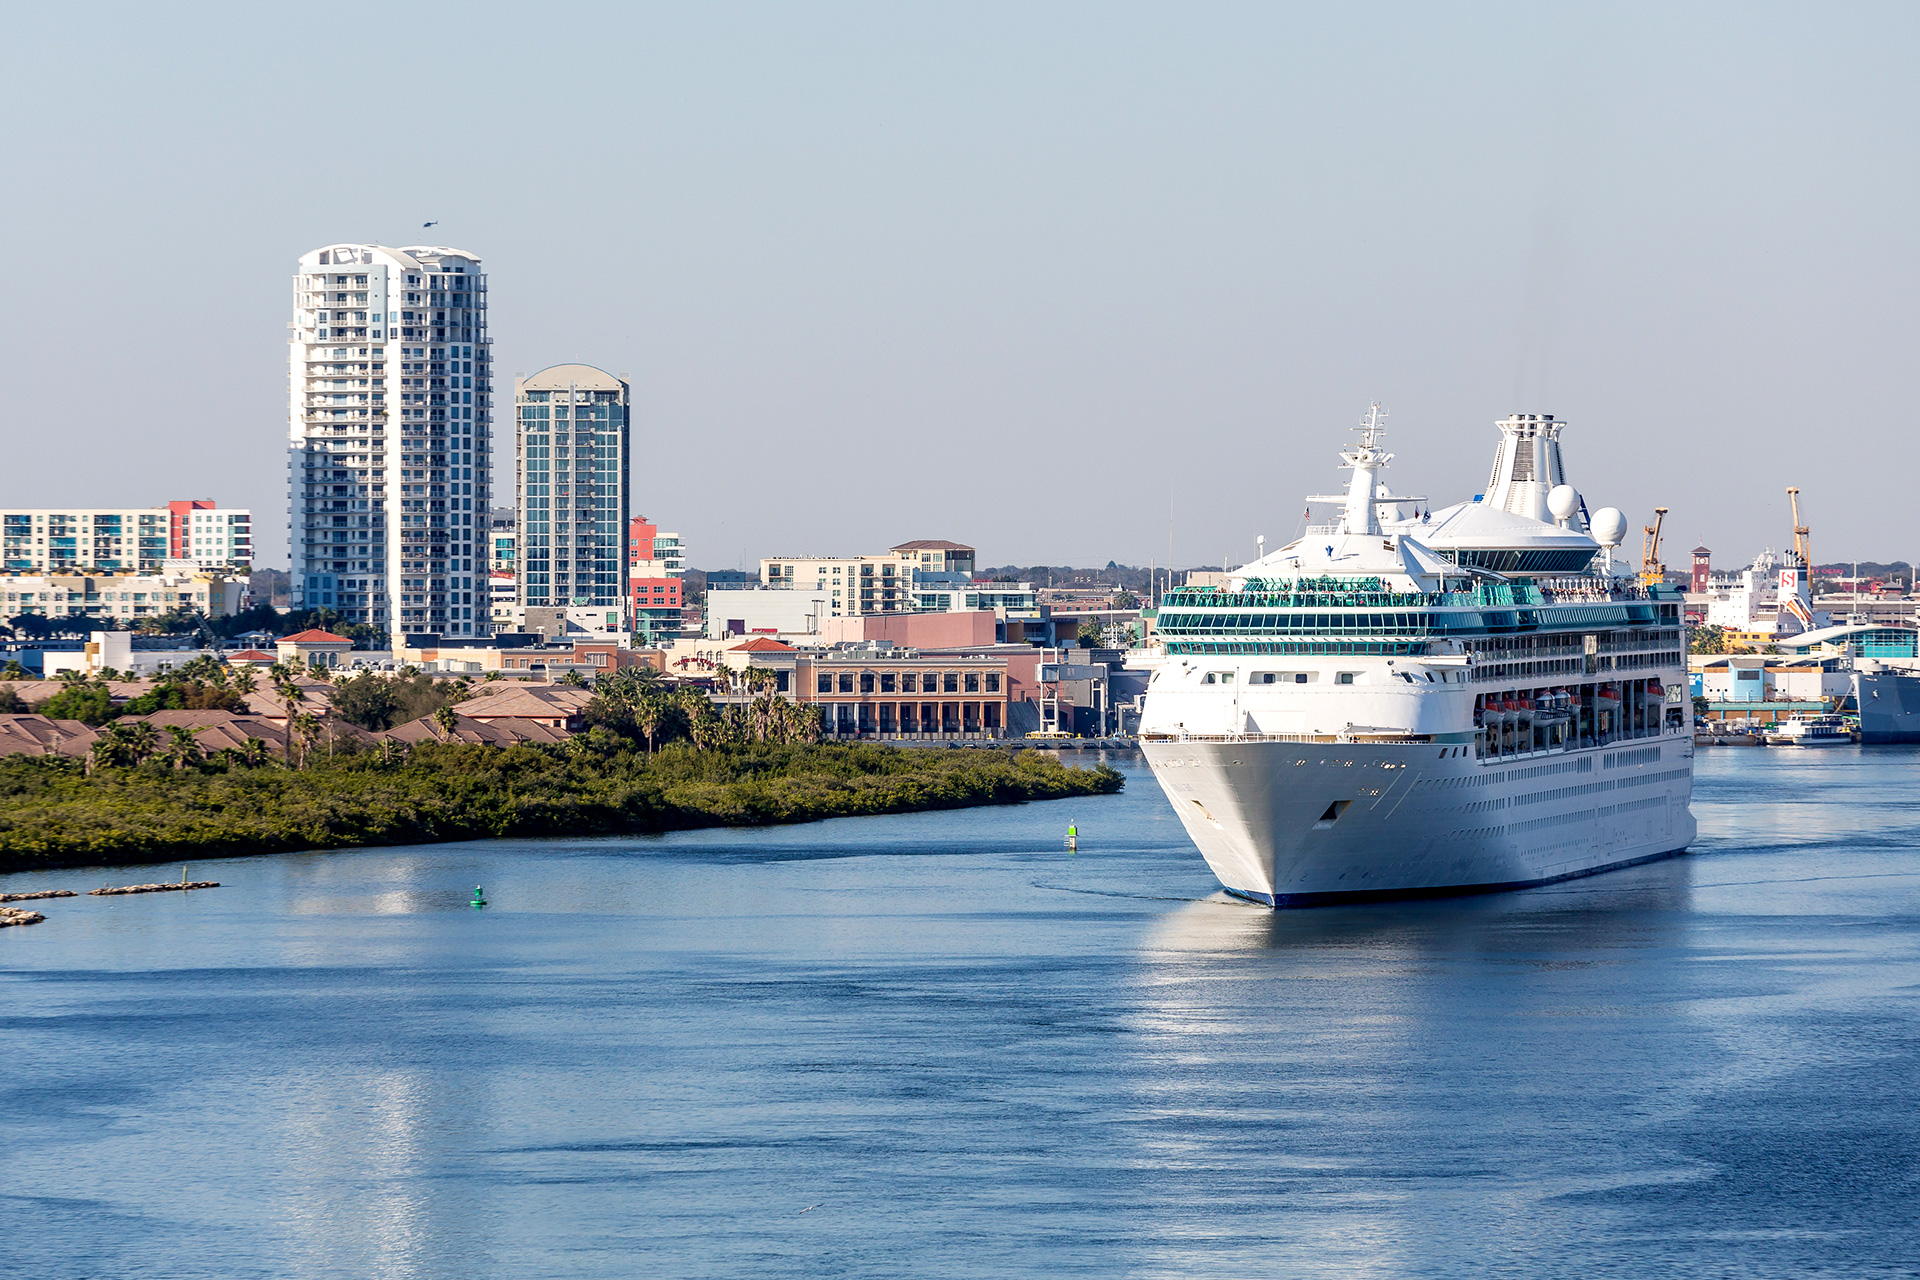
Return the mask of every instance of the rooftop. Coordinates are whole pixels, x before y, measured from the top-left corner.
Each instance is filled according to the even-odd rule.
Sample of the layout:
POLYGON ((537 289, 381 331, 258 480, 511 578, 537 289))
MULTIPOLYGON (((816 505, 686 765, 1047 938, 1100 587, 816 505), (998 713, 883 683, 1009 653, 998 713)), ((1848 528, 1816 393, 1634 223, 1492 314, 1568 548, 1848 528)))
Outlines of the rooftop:
POLYGON ((280 638, 279 643, 308 644, 321 644, 334 643, 351 645, 352 639, 315 628, 280 638))
POLYGON ((621 379, 599 368, 582 364, 568 363, 553 366, 518 380, 518 390, 566 390, 571 386, 579 389, 592 390, 619 391, 626 385, 621 379))
POLYGON ((745 643, 733 646, 730 652, 795 652, 795 647, 780 641, 765 637, 759 637, 745 643))

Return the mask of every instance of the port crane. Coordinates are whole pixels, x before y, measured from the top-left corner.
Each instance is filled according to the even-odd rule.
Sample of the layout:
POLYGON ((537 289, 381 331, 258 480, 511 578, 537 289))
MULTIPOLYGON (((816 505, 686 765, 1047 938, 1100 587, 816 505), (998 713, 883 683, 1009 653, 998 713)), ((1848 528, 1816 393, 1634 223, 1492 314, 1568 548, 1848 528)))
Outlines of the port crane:
POLYGON ((1790 501, 1793 522, 1794 552, 1811 575, 1812 569, 1810 547, 1810 528, 1802 523, 1798 507, 1799 487, 1788 487, 1786 491, 1790 501))
POLYGON ((1643 585, 1657 585, 1665 581, 1665 569, 1659 558, 1659 546, 1664 519, 1669 509, 1664 507, 1656 507, 1654 515, 1654 522, 1643 527, 1643 549, 1640 579, 1643 585))

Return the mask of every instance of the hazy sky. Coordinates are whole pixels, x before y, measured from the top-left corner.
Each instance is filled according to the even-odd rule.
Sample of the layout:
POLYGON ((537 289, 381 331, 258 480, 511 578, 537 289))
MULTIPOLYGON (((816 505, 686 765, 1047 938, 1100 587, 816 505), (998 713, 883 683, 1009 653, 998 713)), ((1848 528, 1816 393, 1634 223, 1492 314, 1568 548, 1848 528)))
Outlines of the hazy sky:
MULTIPOLYGON (((1916 6, 1748 3, 1716 5, 642 5, 14 6, 0 59, 7 263, 0 346, 8 363, 0 505, 139 505, 201 495, 257 511, 263 565, 285 565, 286 328, 296 256, 336 240, 453 244, 486 260, 497 366, 506 375, 575 359, 631 376, 637 400, 635 508, 684 533, 696 567, 731 567, 769 554, 859 554, 918 536, 970 541, 989 563, 1165 562, 1170 508, 1177 562, 1240 560, 1297 532, 1303 495, 1340 484, 1333 453, 1371 399, 1389 409, 1395 487, 1450 502, 1484 484, 1499 417, 1518 410, 1563 416, 1569 472, 1592 506, 1620 505, 1636 528, 1663 504, 1675 553, 1704 539, 1724 564, 1790 540, 1783 487, 1801 485, 1817 558, 1913 556, 1920 184, 1916 6)), ((511 502, 510 379, 496 397, 497 494, 511 502)))

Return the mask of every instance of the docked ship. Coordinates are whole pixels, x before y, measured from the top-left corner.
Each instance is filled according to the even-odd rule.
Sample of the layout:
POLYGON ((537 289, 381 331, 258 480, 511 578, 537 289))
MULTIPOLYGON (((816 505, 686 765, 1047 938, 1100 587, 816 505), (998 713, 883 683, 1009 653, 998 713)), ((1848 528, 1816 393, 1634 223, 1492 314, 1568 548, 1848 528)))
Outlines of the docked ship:
POLYGON ((1859 717, 1860 740, 1863 744, 1920 743, 1920 671, 1886 662, 1856 659, 1852 676, 1852 690, 1859 717))
POLYGON ((1540 885, 1680 853, 1696 837, 1690 802, 1693 755, 1679 590, 1611 573, 1610 558, 1627 525, 1612 507, 1592 513, 1564 476, 1559 422, 1545 414, 1504 419, 1488 490, 1465 503, 1429 511, 1421 498, 1392 495, 1380 478, 1391 459, 1377 405, 1340 459, 1351 473, 1345 494, 1312 500, 1342 503, 1340 519, 1231 572, 1224 586, 1171 590, 1156 615, 1164 650, 1150 678, 1140 729, 1142 752, 1189 835, 1229 893, 1270 906, 1490 891, 1540 885))

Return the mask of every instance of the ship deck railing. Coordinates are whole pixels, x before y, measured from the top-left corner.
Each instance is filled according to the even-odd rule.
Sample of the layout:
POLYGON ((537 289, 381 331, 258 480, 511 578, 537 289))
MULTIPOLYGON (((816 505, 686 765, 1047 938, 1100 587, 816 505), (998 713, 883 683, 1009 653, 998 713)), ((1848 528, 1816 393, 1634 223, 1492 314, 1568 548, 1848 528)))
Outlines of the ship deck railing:
MULTIPOLYGON (((1328 745, 1432 745, 1438 741, 1433 735, 1355 732, 1350 734, 1336 733, 1273 733, 1251 732, 1220 734, 1143 732, 1138 736, 1141 743, 1240 743, 1281 742, 1328 745)), ((1664 737, 1684 737, 1689 731, 1685 726, 1583 737, 1535 750, 1503 752, 1476 757, 1481 764, 1501 764, 1566 754, 1573 751, 1594 749, 1664 737)), ((1461 743, 1441 743, 1439 745, 1466 745, 1461 743)))
POLYGON ((1678 598, 1665 589, 1620 578, 1570 576, 1503 583, 1482 583, 1467 591, 1415 592, 1393 591, 1379 578, 1338 579, 1334 578, 1249 578, 1240 592, 1217 587, 1181 587, 1168 591, 1161 602, 1163 607, 1262 608, 1518 608, 1578 604, 1668 601, 1678 598))
POLYGON ((1330 733, 1272 733, 1252 732, 1232 734, 1204 734, 1190 733, 1170 734, 1149 732, 1140 734, 1140 741, 1146 742, 1248 743, 1253 742, 1286 742, 1316 744, 1431 744, 1434 740, 1431 735, 1367 733, 1342 734, 1330 733))

